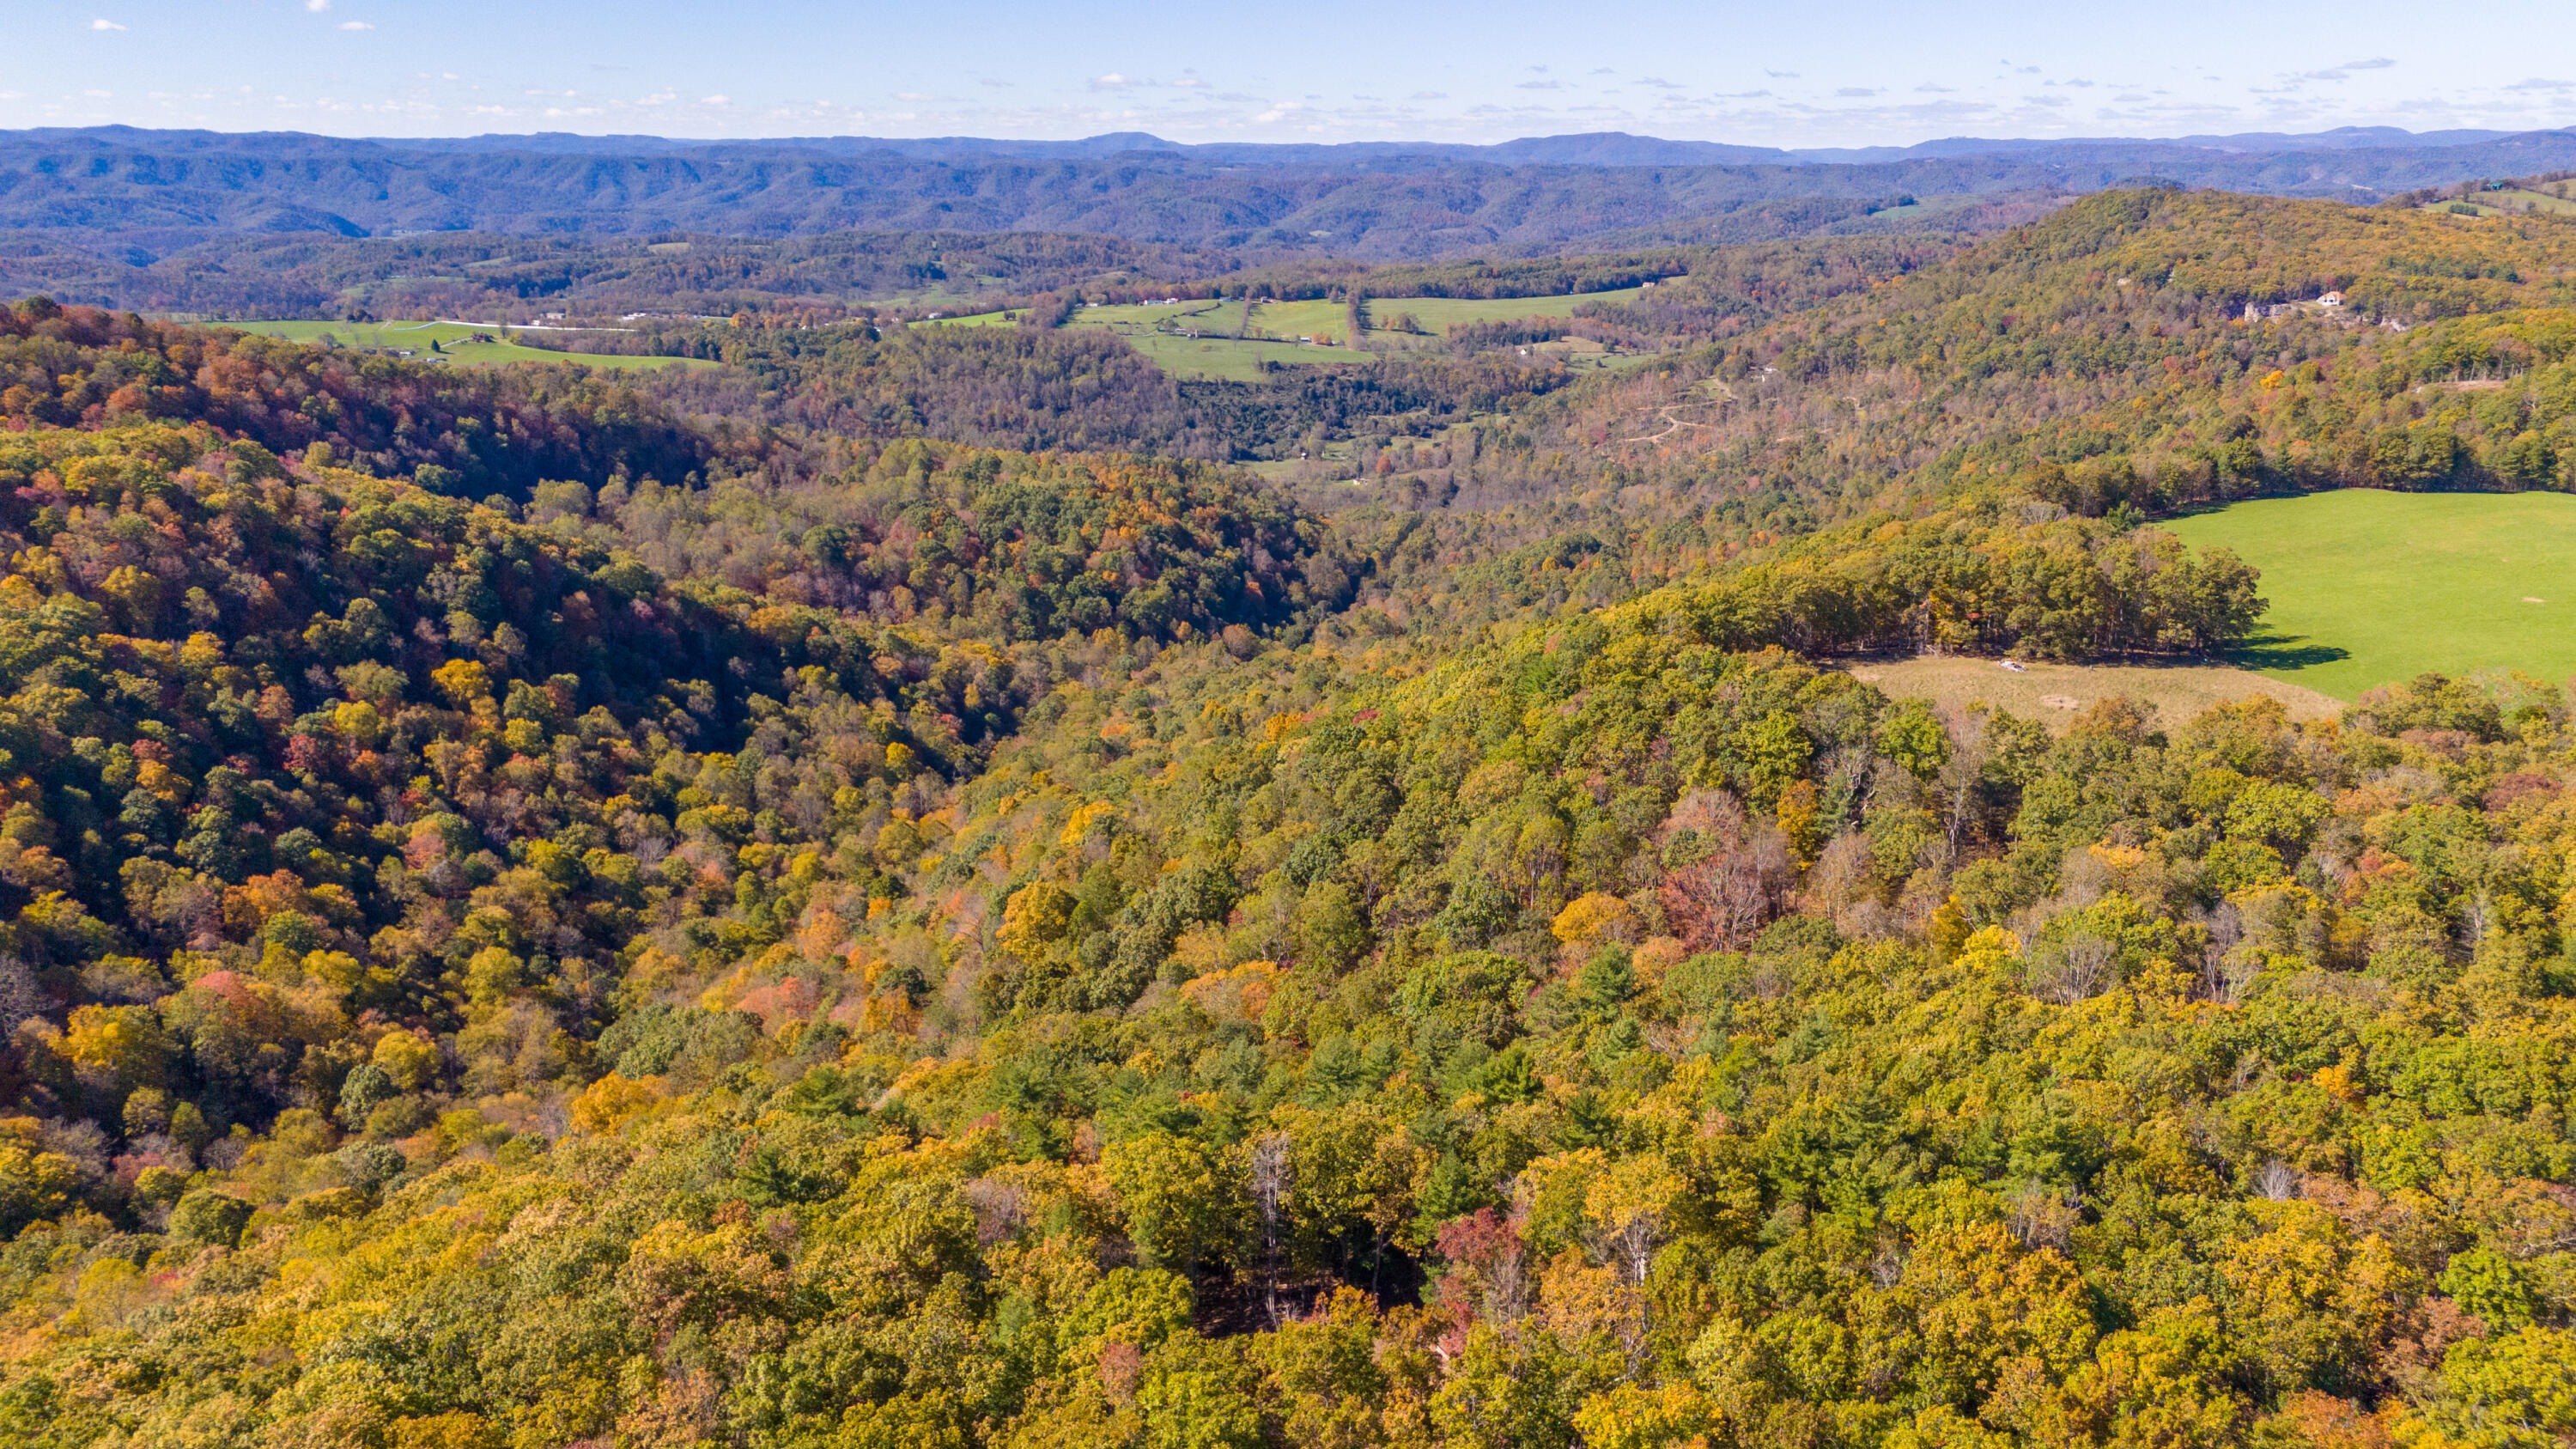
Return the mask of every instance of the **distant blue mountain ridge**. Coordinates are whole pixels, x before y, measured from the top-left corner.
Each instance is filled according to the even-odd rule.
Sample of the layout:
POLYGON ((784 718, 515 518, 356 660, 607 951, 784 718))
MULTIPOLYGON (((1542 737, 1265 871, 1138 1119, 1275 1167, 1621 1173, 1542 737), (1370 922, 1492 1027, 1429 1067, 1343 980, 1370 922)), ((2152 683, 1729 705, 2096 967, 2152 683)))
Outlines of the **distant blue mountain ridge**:
POLYGON ((1584 245, 1738 240, 1868 226, 1892 211, 1962 213, 2000 197, 2074 194, 2149 179, 2191 186, 2364 201, 2428 186, 2576 168, 2576 130, 2410 132, 2387 127, 2166 138, 1942 139, 1911 146, 1790 150, 1606 133, 1523 138, 1500 143, 1181 144, 1136 131, 1069 140, 831 137, 725 140, 556 134, 382 139, 104 127, 0 132, 0 231, 133 239, 156 249, 223 234, 321 233, 349 237, 468 231, 537 236, 609 236, 664 232, 775 238, 858 230, 1078 232, 1184 246, 1317 250, 1364 258, 1546 253, 1584 245))

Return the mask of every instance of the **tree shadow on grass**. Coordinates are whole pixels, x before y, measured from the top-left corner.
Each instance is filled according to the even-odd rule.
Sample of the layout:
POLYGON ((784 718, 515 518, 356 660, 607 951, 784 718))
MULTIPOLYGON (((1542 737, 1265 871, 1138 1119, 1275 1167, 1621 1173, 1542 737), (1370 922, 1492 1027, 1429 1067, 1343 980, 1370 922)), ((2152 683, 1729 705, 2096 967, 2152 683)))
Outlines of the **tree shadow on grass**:
POLYGON ((2314 642, 2305 636, 2272 635, 2249 638, 2226 652, 2229 662, 2240 668, 2254 671, 2273 670, 2292 670, 2323 665, 2350 658, 2349 651, 2341 647, 2314 642))

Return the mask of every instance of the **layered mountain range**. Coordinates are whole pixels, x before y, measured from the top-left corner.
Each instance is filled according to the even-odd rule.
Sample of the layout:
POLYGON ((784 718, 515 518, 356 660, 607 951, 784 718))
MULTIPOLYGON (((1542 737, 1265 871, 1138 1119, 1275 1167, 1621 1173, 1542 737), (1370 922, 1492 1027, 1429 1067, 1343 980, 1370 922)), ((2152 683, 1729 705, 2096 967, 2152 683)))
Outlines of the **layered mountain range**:
POLYGON ((598 236, 682 232, 779 237, 856 229, 1085 232, 1160 243, 1304 249, 1370 258, 1549 253, 1581 244, 1740 240, 1847 228, 1908 205, 1941 210, 1996 196, 2087 192, 2141 177, 2265 194, 2362 198, 2491 175, 2524 175, 2576 165, 2576 131, 2407 133, 2388 129, 2148 140, 1943 140, 1912 147, 1797 152, 1606 133, 1522 139, 1501 144, 1181 145, 1132 132, 1066 142, 835 137, 740 142, 556 135, 359 141, 292 133, 237 135, 110 128, 0 134, 0 230, 63 231, 157 249, 229 233, 317 232, 353 237, 452 231, 598 236))

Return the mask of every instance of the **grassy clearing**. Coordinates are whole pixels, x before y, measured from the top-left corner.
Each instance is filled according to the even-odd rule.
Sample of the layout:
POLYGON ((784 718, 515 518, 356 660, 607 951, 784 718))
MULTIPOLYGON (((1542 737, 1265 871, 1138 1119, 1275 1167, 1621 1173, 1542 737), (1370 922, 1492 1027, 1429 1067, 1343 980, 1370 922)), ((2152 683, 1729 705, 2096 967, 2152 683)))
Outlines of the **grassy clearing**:
POLYGON ((508 335, 503 329, 448 322, 349 323, 344 321, 260 320, 209 324, 307 343, 329 339, 352 350, 421 359, 442 358, 460 365, 496 365, 516 362, 579 363, 598 367, 648 370, 674 366, 714 366, 710 363, 676 358, 562 352, 530 347, 502 339, 508 335), (472 340, 477 334, 494 339, 485 343, 472 340))
POLYGON ((1188 380, 1258 381, 1264 362, 1286 365, 1335 366, 1368 365, 1374 357, 1347 349, 1322 349, 1291 342, 1215 337, 1190 338, 1166 333, 1143 332, 1128 334, 1126 341, 1172 376, 1188 380))
POLYGON ((2561 181, 2541 184, 2538 188, 2508 188, 2500 190, 2475 192, 2457 199, 2430 203, 2423 209, 2440 213, 2489 217, 2534 213, 2562 217, 2576 217, 2576 183, 2561 181))
POLYGON ((2006 671, 1997 660, 1959 657, 1924 657, 1901 661, 1853 666, 1851 674, 1895 697, 1928 699, 1944 709, 1961 710, 1978 701, 2063 733, 2084 707, 2121 694, 2155 706, 2161 725, 2174 728, 2215 706, 2259 695, 2281 700, 2295 720, 2331 718, 2341 710, 2340 702, 2316 691, 2236 668, 2200 666, 2114 666, 2029 663, 2023 672, 2006 671))
MULTIPOLYGON (((1240 300, 1200 299, 1170 303, 1084 307, 1068 325, 1102 328, 1119 334, 1173 376, 1186 379, 1257 381, 1264 363, 1316 366, 1364 366, 1373 360, 1367 352, 1350 348, 1348 306, 1332 301, 1279 302, 1251 307, 1248 323, 1240 300), (1299 337, 1329 337, 1338 345, 1327 347, 1298 342, 1299 337)), ((1577 302, 1634 298, 1641 288, 1621 291, 1488 301, 1433 298, 1371 299, 1367 306, 1371 334, 1393 335, 1389 323, 1409 313, 1427 334, 1435 337, 1461 322, 1570 317, 1577 302)), ((1567 362, 1580 368, 1614 363, 1595 347, 1568 348, 1567 362)), ((938 325, 1002 319, 1003 313, 974 318, 944 319, 938 325)))
POLYGON ((1632 301, 1642 294, 1642 287, 1607 291, 1544 297, 1482 300, 1442 298, 1370 298, 1366 304, 1373 330, 1388 328, 1399 316, 1410 313, 1427 333, 1437 336, 1455 325, 1537 319, 1572 318, 1576 306, 1583 303, 1632 301))
POLYGON ((1325 300, 1304 300, 1257 306, 1252 310, 1251 327, 1255 334, 1284 339, 1324 335, 1346 345, 1349 339, 1349 309, 1345 303, 1325 300))
POLYGON ((2576 674, 2576 497, 2557 494, 2405 494, 2353 489, 2298 497, 2254 500, 2173 521, 2166 526, 2193 546, 2229 546, 2262 571, 2262 593, 2271 603, 2262 640, 2238 655, 2241 664, 2349 701, 2368 688, 2432 671, 2459 677, 2485 671, 2521 671, 2555 682, 2576 674))
POLYGON ((923 319, 908 325, 915 327, 978 327, 1015 325, 1023 313, 1014 311, 997 311, 958 316, 923 319))
POLYGON ((1240 301, 1200 299, 1167 304, 1114 305, 1082 307, 1073 314, 1073 325, 1110 327, 1113 331, 1134 328, 1152 329, 1168 324, 1184 326, 1189 330, 1231 332, 1240 312, 1240 301))
MULTIPOLYGON (((1241 339, 1232 335, 1243 318, 1241 301, 1203 299, 1169 304, 1102 306, 1079 309, 1069 326, 1100 328, 1118 334, 1172 376, 1187 380, 1255 381, 1261 376, 1264 362, 1285 365, 1366 365, 1372 357, 1346 348, 1320 348, 1262 333, 1260 318, 1268 309, 1254 308, 1254 334, 1241 339)), ((1346 315, 1335 305, 1335 316, 1346 315)))

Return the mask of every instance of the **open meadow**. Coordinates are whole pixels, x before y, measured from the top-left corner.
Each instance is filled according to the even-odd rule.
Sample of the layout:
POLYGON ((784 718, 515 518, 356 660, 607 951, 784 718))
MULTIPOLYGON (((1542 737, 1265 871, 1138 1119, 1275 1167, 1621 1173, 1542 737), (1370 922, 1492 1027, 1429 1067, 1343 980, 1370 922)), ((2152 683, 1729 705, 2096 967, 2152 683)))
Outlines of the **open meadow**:
POLYGON ((2258 640, 2236 656, 2248 668, 2349 701, 2374 686, 2434 671, 2459 678, 2483 671, 2522 671, 2556 683, 2576 673, 2576 498, 2558 494, 2423 494, 2348 489, 2297 497, 2255 499, 2162 524, 2194 547, 2226 546, 2261 570, 2261 593, 2271 604, 2258 640))
POLYGON ((1368 299, 1367 308, 1371 330, 1391 330, 1397 319, 1410 313, 1423 332, 1436 336, 1457 325, 1541 319, 1570 319, 1580 304, 1630 302, 1642 295, 1642 287, 1542 297, 1485 299, 1429 297, 1368 299))
MULTIPOLYGON (((1121 336, 1170 375, 1181 380, 1257 381, 1266 365, 1364 365, 1372 360, 1368 354, 1350 349, 1315 347, 1262 325, 1262 314, 1274 309, 1254 308, 1252 332, 1240 338, 1234 335, 1244 318, 1244 304, 1238 299, 1196 299, 1171 303, 1090 306, 1077 311, 1068 326, 1099 328, 1121 336)), ((1291 304, 1296 306, 1330 307, 1335 318, 1347 316, 1338 304, 1291 304)))
POLYGON ((441 358, 464 365, 493 365, 516 362, 577 363, 599 367, 648 370, 676 366, 713 366, 680 358, 552 351, 504 340, 514 329, 453 322, 400 322, 362 323, 322 320, 255 320, 208 324, 303 342, 328 341, 356 350, 427 359, 441 358))

